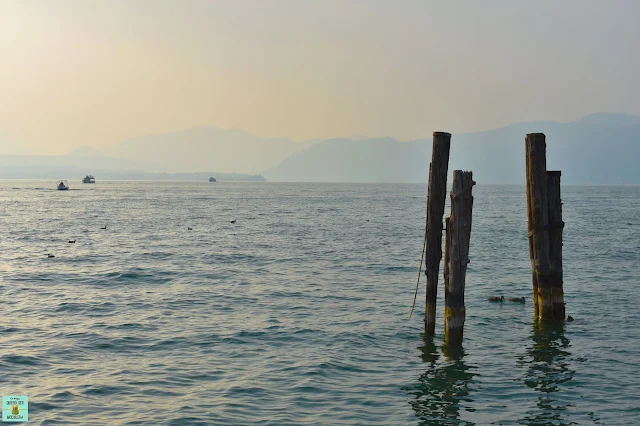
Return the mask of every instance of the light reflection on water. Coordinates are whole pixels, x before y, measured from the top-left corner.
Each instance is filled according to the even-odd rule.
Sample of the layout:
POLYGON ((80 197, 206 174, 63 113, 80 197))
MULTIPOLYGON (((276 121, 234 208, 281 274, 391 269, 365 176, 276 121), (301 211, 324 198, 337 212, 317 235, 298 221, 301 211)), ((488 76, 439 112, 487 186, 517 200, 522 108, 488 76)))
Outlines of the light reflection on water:
POLYGON ((465 363, 465 352, 463 347, 452 347, 443 346, 440 350, 431 337, 424 337, 424 345, 420 347, 422 360, 427 367, 425 372, 420 376, 418 385, 408 393, 413 397, 409 402, 420 420, 419 424, 424 426, 448 424, 455 425, 472 425, 476 423, 460 420, 460 410, 466 410, 473 413, 474 409, 465 407, 465 403, 472 402, 473 398, 471 386, 473 382, 474 374, 473 368, 465 363), (444 360, 444 364, 437 363, 442 356, 444 360))
POLYGON ((531 341, 527 348, 527 355, 518 359, 519 363, 526 371, 522 381, 525 385, 539 393, 536 403, 537 409, 533 413, 529 413, 521 419, 521 424, 550 425, 568 425, 577 423, 569 420, 566 412, 571 405, 558 398, 558 393, 563 391, 561 386, 572 380, 575 371, 571 366, 570 340, 565 336, 565 323, 535 321, 532 328, 531 341))
MULTIPOLYGON (((463 346, 438 346, 431 337, 423 336, 423 345, 419 347, 421 360, 424 364, 425 370, 414 387, 406 388, 409 396, 409 403, 423 426, 448 425, 466 425, 484 424, 485 418, 479 423, 474 422, 474 402, 481 406, 483 396, 475 391, 475 382, 483 375, 475 365, 466 362, 467 354, 463 346)), ((559 396, 561 392, 569 393, 573 390, 567 385, 573 378, 575 371, 572 367, 571 341, 565 335, 566 323, 534 321, 525 354, 517 358, 517 364, 523 373, 516 381, 537 393, 535 400, 535 408, 527 410, 521 418, 516 420, 497 420, 497 424, 515 424, 549 426, 565 426, 579 423, 572 420, 566 410, 575 406, 559 396)), ((592 411, 587 413, 593 424, 600 424, 596 415, 592 411)), ((578 358, 578 362, 582 362, 586 358, 578 358)))

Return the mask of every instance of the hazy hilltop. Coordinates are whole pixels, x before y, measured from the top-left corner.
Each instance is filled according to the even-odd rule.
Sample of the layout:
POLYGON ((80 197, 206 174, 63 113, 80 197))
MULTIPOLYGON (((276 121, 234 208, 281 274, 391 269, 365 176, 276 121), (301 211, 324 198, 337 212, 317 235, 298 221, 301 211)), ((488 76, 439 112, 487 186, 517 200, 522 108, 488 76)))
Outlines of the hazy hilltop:
POLYGON ((89 157, 96 158, 105 157, 105 154, 93 148, 86 146, 81 146, 66 154, 67 156, 72 157, 89 157))
POLYGON ((196 127, 189 129, 170 133, 149 135, 130 139, 117 144, 106 150, 107 155, 137 161, 148 161, 162 166, 172 172, 197 172, 205 170, 214 170, 225 173, 241 172, 252 173, 273 167, 286 158, 310 146, 314 142, 294 142, 288 139, 263 139, 237 129, 221 129, 214 127, 196 127))
POLYGON ((357 140, 341 138, 321 141, 307 149, 290 157, 274 168, 263 173, 267 180, 284 181, 317 182, 422 182, 421 175, 424 171, 427 148, 426 142, 399 142, 392 138, 362 139, 357 140))
MULTIPOLYGON (((524 138, 527 133, 541 132, 547 135, 547 157, 548 169, 560 169, 563 173, 563 184, 627 184, 640 183, 640 117, 621 114, 597 113, 571 123, 562 123, 547 121, 517 124, 500 129, 452 136, 450 171, 456 169, 473 170, 475 179, 480 183, 524 183, 525 174, 524 155, 524 138)), ((431 139, 425 139, 408 142, 400 142, 392 138, 366 140, 336 139, 321 141, 309 148, 290 157, 277 166, 262 173, 267 180, 282 181, 371 182, 426 182, 431 154, 431 139)))

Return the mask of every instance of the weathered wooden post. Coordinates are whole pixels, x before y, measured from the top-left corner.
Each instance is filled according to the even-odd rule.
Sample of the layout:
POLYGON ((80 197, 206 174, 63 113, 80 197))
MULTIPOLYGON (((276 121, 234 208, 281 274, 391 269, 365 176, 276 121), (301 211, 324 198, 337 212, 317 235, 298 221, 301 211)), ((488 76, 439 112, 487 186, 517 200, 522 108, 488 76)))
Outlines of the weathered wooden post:
MULTIPOLYGON (((545 135, 540 133, 526 135, 527 176, 529 217, 529 231, 528 236, 531 240, 533 254, 532 273, 535 274, 534 297, 537 301, 537 316, 542 319, 556 319, 554 308, 558 298, 552 282, 549 252, 549 212, 546 161, 546 148, 545 135)), ((564 304, 562 296, 559 300, 564 304)))
POLYGON ((549 249, 550 271, 550 277, 552 292, 553 317, 556 319, 565 319, 565 310, 563 286, 562 249, 563 244, 562 240, 564 223, 562 219, 562 206, 560 189, 561 171, 547 171, 547 180, 548 211, 549 233, 549 249))
POLYGON ((472 188, 475 183, 472 178, 472 172, 468 171, 455 170, 453 174, 453 181, 451 193, 451 215, 446 221, 445 266, 444 264, 445 278, 445 340, 447 345, 460 345, 463 337, 463 330, 466 314, 464 298, 466 271, 469 260, 469 246, 471 230, 473 201, 472 188))
POLYGON ((534 297, 537 305, 537 313, 540 318, 548 318, 552 313, 552 307, 550 299, 549 260, 548 249, 549 245, 548 238, 548 217, 546 171, 546 148, 545 135, 540 133, 526 135, 526 143, 528 202, 530 212, 528 237, 530 238, 533 252, 532 271, 536 278, 536 285, 534 297))
POLYGON ((526 166, 526 191, 527 205, 528 225, 529 239, 528 237, 530 259, 531 263, 532 275, 533 293, 534 315, 536 319, 539 315, 537 292, 538 292, 537 277, 535 271, 535 255, 533 245, 533 239, 531 235, 532 217, 532 209, 531 194, 529 182, 530 178, 529 163, 529 151, 525 146, 526 166))
POLYGON ((451 134, 443 132, 433 132, 433 138, 432 159, 430 167, 428 190, 427 211, 427 236, 425 270, 427 284, 425 320, 425 335, 434 335, 435 331, 437 288, 440 262, 442 258, 442 221, 444 213, 451 134))

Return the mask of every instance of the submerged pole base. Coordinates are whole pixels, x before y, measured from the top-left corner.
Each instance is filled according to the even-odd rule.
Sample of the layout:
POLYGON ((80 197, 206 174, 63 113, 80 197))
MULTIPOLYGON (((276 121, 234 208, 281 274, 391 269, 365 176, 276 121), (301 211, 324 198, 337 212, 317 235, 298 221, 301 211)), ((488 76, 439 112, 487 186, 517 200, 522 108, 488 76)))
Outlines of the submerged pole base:
POLYGON ((537 295, 538 308, 537 315, 538 318, 544 320, 564 320, 566 315, 564 297, 563 291, 558 289, 545 289, 545 290, 538 288, 537 295))
POLYGON ((450 346, 462 345, 464 325, 466 317, 466 308, 453 308, 445 307, 445 343, 450 346))
POLYGON ((424 320, 425 328, 425 333, 427 336, 431 336, 435 335, 435 323, 436 305, 427 305, 426 312, 424 320))

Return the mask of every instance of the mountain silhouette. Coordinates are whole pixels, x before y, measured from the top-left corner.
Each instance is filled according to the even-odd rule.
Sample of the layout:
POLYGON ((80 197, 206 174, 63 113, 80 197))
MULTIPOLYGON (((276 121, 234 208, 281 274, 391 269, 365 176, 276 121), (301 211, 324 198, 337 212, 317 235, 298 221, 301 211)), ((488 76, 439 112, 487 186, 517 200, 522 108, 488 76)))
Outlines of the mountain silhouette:
MULTIPOLYGON (((547 169, 563 170, 562 181, 567 184, 640 184, 640 169, 637 164, 640 153, 640 117, 610 113, 597 113, 574 122, 564 123, 545 121, 517 124, 494 130, 452 135, 449 169, 450 173, 455 169, 473 170, 476 182, 488 184, 523 184, 525 180, 524 140, 527 133, 538 132, 545 133, 547 138, 547 169)), ((319 142, 303 151, 293 155, 275 167, 261 173, 268 180, 278 181, 367 182, 427 182, 431 154, 431 139, 424 139, 407 142, 400 142, 390 137, 366 140, 334 139, 319 142)))
MULTIPOLYGON (((198 127, 181 131, 134 138, 99 151, 89 147, 81 147, 64 156, 0 155, 0 178, 46 178, 100 173, 102 179, 200 179, 213 169, 216 175, 229 174, 228 180, 259 180, 301 182, 427 182, 431 149, 431 138, 402 142, 390 137, 374 138, 363 136, 295 142, 288 139, 264 139, 237 129, 226 130, 213 127, 198 127)), ((547 169, 561 170, 563 184, 640 184, 640 169, 637 165, 640 154, 640 117, 615 113, 597 113, 573 122, 564 123, 549 121, 521 123, 493 130, 452 135, 449 171, 460 169, 473 171, 475 180, 481 184, 523 184, 525 180, 524 140, 527 133, 540 132, 547 135, 547 169)))
POLYGON ((288 139, 263 139, 238 129, 222 129, 214 127, 195 127, 193 128, 170 133, 156 134, 133 138, 113 146, 105 151, 110 156, 136 161, 146 161, 161 165, 171 172, 196 172, 206 170, 215 170, 226 173, 238 172, 251 173, 275 166, 285 158, 309 146, 314 142, 294 142, 288 139))

